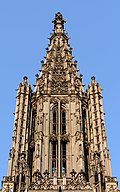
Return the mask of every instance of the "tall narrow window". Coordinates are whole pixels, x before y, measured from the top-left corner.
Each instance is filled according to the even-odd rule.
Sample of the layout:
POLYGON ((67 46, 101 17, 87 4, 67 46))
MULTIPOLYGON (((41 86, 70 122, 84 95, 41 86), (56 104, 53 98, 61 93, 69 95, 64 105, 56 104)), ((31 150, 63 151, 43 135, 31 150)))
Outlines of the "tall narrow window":
POLYGON ((54 173, 57 167, 57 153, 56 155, 57 149, 56 151, 57 145, 55 141, 53 141, 53 143, 52 148, 53 146, 52 151, 52 173, 54 173))
POLYGON ((62 111, 61 114, 61 134, 64 134, 66 130, 66 115, 65 111, 62 111))
POLYGON ((61 175, 65 174, 66 170, 66 141, 61 141, 61 175))
POLYGON ((59 106, 56 102, 56 105, 52 108, 52 112, 51 116, 52 120, 51 139, 50 138, 51 144, 51 149, 52 163, 51 161, 52 169, 52 173, 53 175, 56 171, 59 176, 60 176, 64 175, 66 172, 66 146, 67 142, 66 137, 66 112, 61 103, 58 104, 60 104, 59 106))
POLYGON ((66 113, 62 108, 61 110, 61 137, 63 134, 63 137, 60 138, 62 138, 61 141, 61 175, 65 174, 66 170, 66 139, 65 141, 64 135, 66 132, 66 113))
POLYGON ((56 171, 57 167, 57 155, 58 157, 57 152, 57 139, 55 139, 56 138, 57 130, 57 109, 53 111, 53 131, 52 131, 54 135, 54 139, 53 138, 52 145, 52 173, 54 173, 56 171))
POLYGON ((56 111, 53 111, 53 133, 56 133, 57 122, 56 111))
POLYGON ((96 171, 95 173, 95 184, 99 183, 98 182, 98 175, 96 171))

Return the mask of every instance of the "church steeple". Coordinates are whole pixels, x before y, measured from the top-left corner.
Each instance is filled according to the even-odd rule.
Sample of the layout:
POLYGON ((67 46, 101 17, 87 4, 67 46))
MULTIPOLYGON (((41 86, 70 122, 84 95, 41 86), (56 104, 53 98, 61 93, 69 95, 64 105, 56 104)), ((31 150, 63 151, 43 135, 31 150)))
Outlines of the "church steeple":
POLYGON ((41 65, 40 75, 36 74, 36 80, 35 87, 33 91, 25 76, 23 80, 18 87, 17 91, 15 116, 12 143, 12 147, 10 151, 8 163, 8 176, 4 177, 3 180, 2 192, 40 192, 59 191, 70 192, 74 191, 79 192, 111 192, 109 191, 117 192, 117 180, 111 176, 110 156, 106 140, 106 134, 104 120, 104 116, 102 100, 102 94, 100 86, 96 81, 94 75, 86 91, 84 91, 82 80, 82 75, 78 76, 77 61, 73 60, 72 49, 68 43, 69 39, 64 29, 65 20, 60 12, 58 12, 53 20, 54 28, 53 32, 50 36, 50 43, 46 50, 45 60, 41 60, 42 67, 41 65))

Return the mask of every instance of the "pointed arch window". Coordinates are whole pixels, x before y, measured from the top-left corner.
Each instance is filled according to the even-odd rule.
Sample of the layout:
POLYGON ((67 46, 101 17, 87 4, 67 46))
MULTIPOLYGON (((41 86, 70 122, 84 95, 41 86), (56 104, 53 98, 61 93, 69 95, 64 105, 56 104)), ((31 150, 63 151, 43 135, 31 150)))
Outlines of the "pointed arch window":
POLYGON ((57 111, 54 110, 53 113, 53 133, 56 133, 57 129, 56 131, 57 127, 57 111))
POLYGON ((57 106, 55 107, 54 108, 52 112, 52 132, 54 136, 53 138, 52 145, 52 173, 54 173, 57 168, 58 164, 58 144, 57 139, 58 125, 58 107, 57 106))
POLYGON ((61 112, 61 134, 64 134, 66 131, 66 114, 65 110, 62 109, 61 112))
POLYGON ((66 145, 67 143, 65 138, 66 130, 66 111, 65 106, 62 105, 62 103, 57 103, 52 107, 51 112, 52 123, 51 126, 51 137, 52 137, 51 141, 51 145, 52 161, 51 166, 52 164, 52 174, 56 173, 54 172, 56 171, 59 176, 62 176, 66 171, 66 145))
POLYGON ((66 112, 62 107, 61 105, 61 177, 64 173, 65 175, 66 169, 66 142, 64 136, 64 135, 66 132, 66 112))

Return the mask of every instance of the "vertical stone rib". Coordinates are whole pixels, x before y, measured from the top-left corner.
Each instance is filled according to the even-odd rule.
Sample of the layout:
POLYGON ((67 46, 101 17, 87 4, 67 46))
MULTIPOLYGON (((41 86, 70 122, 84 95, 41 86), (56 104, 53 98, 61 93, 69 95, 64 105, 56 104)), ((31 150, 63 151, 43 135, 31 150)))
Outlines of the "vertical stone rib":
POLYGON ((61 103, 60 105, 60 99, 58 102, 58 177, 60 177, 61 173, 61 136, 60 125, 61 121, 60 123, 61 115, 61 109, 60 111, 61 105, 60 107, 61 103))

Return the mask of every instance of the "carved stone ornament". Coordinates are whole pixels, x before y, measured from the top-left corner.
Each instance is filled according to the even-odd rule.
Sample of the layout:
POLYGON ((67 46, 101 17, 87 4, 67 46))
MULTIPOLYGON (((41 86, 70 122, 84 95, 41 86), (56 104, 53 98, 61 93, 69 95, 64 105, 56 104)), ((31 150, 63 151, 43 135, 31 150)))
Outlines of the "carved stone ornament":
POLYGON ((54 188, 52 180, 50 180, 48 171, 46 170, 44 174, 44 175, 43 177, 39 171, 38 169, 34 174, 34 183, 33 181, 29 187, 29 190, 45 190, 50 189, 48 190, 54 189, 53 186, 54 188))
POLYGON ((3 185, 2 192, 13 192, 14 186, 14 184, 12 183, 7 183, 3 185))
POLYGON ((51 88, 52 93, 55 94, 63 94, 67 93, 68 89, 68 85, 66 81, 54 81, 53 79, 52 83, 51 88))
MULTIPOLYGON (((78 173, 77 176, 73 177, 73 180, 67 184, 66 189, 69 190, 86 190, 84 189, 91 191, 92 191, 92 189, 89 183, 87 182, 86 182, 84 173, 82 171, 78 173)), ((76 175, 75 173, 74 175, 76 175)))
POLYGON ((51 92, 54 93, 59 94, 57 93, 61 94, 59 93, 64 92, 66 93, 68 89, 68 86, 66 80, 66 70, 65 70, 62 62, 62 58, 61 55, 57 55, 56 60, 54 64, 54 69, 52 71, 52 75, 51 88, 51 92))
POLYGON ((15 151, 15 150, 12 146, 12 149, 10 149, 10 153, 9 154, 10 158, 13 158, 15 151))
POLYGON ((44 79, 42 77, 39 79, 39 83, 38 86, 39 84, 39 89, 42 90, 44 86, 44 79))
POLYGON ((5 176, 4 178, 3 176, 3 181, 2 192, 13 192, 14 186, 14 177, 9 176, 5 176))
POLYGON ((70 141, 70 134, 64 133, 65 134, 61 135, 61 140, 66 142, 66 143, 70 141))
POLYGON ((80 90, 81 84, 81 82, 79 78, 76 78, 74 82, 75 87, 79 90, 80 90))
POLYGON ((75 139, 76 143, 77 141, 82 139, 81 134, 78 130, 75 134, 75 139))
POLYGON ((108 188, 108 192, 117 192, 117 186, 113 185, 109 185, 108 188))
POLYGON ((49 136, 49 140, 52 142, 57 141, 57 135, 56 137, 55 133, 51 133, 49 136))
POLYGON ((76 97, 75 99, 75 97, 71 97, 70 100, 71 102, 75 102, 76 97))
POLYGON ((62 97, 61 102, 64 104, 69 103, 68 97, 62 97))

